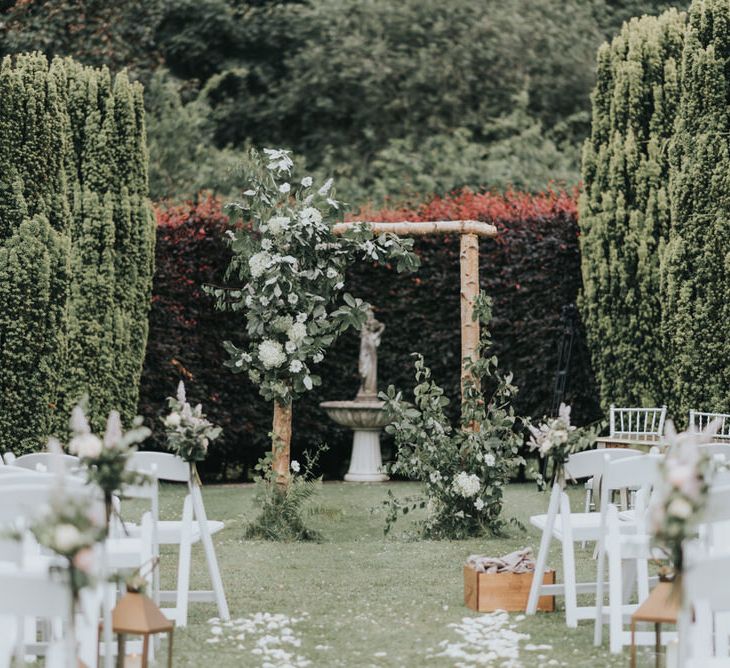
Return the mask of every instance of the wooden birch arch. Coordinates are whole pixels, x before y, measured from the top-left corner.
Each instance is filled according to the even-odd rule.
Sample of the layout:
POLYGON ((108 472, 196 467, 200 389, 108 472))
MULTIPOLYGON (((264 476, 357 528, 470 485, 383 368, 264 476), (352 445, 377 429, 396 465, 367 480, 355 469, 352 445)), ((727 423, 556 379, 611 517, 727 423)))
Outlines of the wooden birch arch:
MULTIPOLYGON (((355 221, 336 224, 333 228, 333 234, 340 236, 353 227, 365 226, 371 229, 374 235, 390 233, 403 237, 412 237, 459 234, 460 238, 460 302, 461 324, 461 389, 463 398, 465 381, 470 377, 467 360, 476 360, 478 354, 480 334, 479 321, 472 318, 475 301, 479 293, 479 238, 494 238, 498 232, 494 225, 478 221, 468 220, 455 221, 403 222, 373 222, 355 221)), ((278 445, 274 450, 273 468, 278 474, 278 481, 285 485, 289 474, 292 409, 291 404, 284 406, 275 401, 274 409, 273 436, 278 445)))

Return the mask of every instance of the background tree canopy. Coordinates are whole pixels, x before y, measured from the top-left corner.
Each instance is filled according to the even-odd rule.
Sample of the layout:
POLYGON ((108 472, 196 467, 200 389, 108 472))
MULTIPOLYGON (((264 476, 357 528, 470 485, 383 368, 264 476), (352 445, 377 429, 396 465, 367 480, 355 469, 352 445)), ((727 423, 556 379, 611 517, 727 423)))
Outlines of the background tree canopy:
POLYGON ((655 14, 684 2, 571 0, 450 0, 369 0, 154 0, 111 3, 95 0, 8 0, 2 3, 0 50, 5 53, 40 50, 49 55, 71 55, 88 65, 130 68, 131 76, 145 83, 151 160, 151 193, 153 197, 182 196, 207 187, 227 195, 236 187, 235 156, 249 144, 286 146, 304 155, 311 169, 337 175, 340 194, 353 204, 386 197, 441 193, 463 186, 503 189, 509 185, 533 191, 543 189, 549 180, 577 183, 580 145, 590 129, 589 92, 593 84, 596 48, 631 16, 655 14))

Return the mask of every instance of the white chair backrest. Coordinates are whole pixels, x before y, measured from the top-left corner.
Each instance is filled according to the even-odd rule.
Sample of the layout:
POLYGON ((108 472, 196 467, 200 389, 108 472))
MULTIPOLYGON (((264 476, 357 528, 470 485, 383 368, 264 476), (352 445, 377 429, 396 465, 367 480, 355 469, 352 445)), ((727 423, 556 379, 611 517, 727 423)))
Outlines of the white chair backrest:
POLYGON ((601 478, 601 488, 602 494, 617 490, 629 488, 647 488, 653 486, 658 476, 659 465, 664 456, 656 454, 641 454, 639 455, 617 459, 606 456, 603 474, 601 478))
POLYGON ((157 479, 162 481, 177 482, 189 482, 190 478, 190 468, 189 464, 179 457, 170 453, 147 451, 135 452, 130 459, 128 467, 132 470, 154 474, 157 479))
POLYGON ((719 419, 720 425, 712 440, 719 442, 730 443, 730 415, 721 413, 705 412, 690 410, 689 415, 689 428, 698 431, 703 431, 710 423, 719 419))
POLYGON ((566 467, 566 478, 577 480, 592 477, 601 474, 605 466, 605 461, 606 457, 612 460, 638 456, 645 454, 642 450, 626 448, 607 448, 603 449, 588 450, 570 455, 566 467))
MULTIPOLYGON (((16 523, 21 518, 31 519, 43 511, 51 501, 56 490, 54 486, 46 483, 12 484, 0 484, 0 525, 10 526, 16 523)), ((72 488, 66 487, 67 493, 71 493, 78 498, 87 499, 90 512, 95 509, 102 518, 104 511, 103 501, 96 490, 89 486, 84 485, 72 488)))
POLYGON ((79 458, 72 455, 61 453, 39 452, 41 453, 32 453, 16 457, 12 463, 13 466, 31 470, 38 470, 39 466, 50 472, 55 471, 54 467, 59 469, 59 464, 67 471, 73 470, 80 467, 80 463, 79 458))
POLYGON ((618 438, 630 438, 652 440, 659 438, 663 435, 667 406, 647 408, 628 408, 611 405, 609 415, 610 436, 618 438))
POLYGON ((730 611, 730 587, 724 586, 723 575, 729 572, 730 566, 730 555, 724 555, 701 559, 691 564, 682 578, 682 584, 687 599, 691 602, 701 601, 710 606, 713 611, 730 611), (719 581, 722 586, 717 586, 719 581))
MULTIPOLYGON (((59 481, 57 474, 33 471, 20 468, 16 468, 17 473, 7 474, 3 471, 0 475, 0 487, 24 485, 31 485, 35 486, 40 485, 55 486, 59 481)), ((67 489, 74 489, 84 487, 86 483, 85 479, 75 476, 67 475, 62 478, 67 489)))
POLYGON ((730 486, 712 486, 709 491, 704 511, 700 519, 701 523, 713 523, 730 521, 730 486))
POLYGON ((0 590, 3 594, 0 598, 0 615, 11 615, 15 617, 32 617, 55 618, 66 620, 70 619, 71 601, 70 589, 66 583, 52 580, 46 575, 30 574, 20 571, 14 572, 3 569, 0 572, 0 590))

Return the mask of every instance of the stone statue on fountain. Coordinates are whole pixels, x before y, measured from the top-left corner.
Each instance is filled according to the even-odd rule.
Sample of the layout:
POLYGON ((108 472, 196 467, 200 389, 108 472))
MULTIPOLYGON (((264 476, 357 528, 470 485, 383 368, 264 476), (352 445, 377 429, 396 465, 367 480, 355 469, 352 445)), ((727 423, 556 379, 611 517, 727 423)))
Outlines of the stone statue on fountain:
POLYGON ((368 401, 376 400, 378 391, 377 384, 377 349, 380 344, 385 325, 377 320, 374 316, 372 309, 368 309, 368 317, 361 330, 360 350, 358 367, 361 384, 355 400, 368 401))

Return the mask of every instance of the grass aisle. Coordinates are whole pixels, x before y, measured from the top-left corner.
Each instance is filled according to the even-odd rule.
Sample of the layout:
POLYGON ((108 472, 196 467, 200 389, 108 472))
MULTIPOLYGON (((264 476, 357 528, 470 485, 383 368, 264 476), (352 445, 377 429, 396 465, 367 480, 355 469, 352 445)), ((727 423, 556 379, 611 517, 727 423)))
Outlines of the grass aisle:
MULTIPOLYGON (((465 641, 451 625, 470 619, 463 631, 474 634, 468 624, 499 624, 500 619, 475 614, 463 606, 462 563, 471 552, 500 555, 527 544, 537 549, 539 537, 531 528, 525 533, 513 528, 505 538, 453 542, 414 541, 406 534, 412 520, 396 524, 395 535, 383 537, 383 514, 373 511, 385 497, 386 485, 325 483, 310 523, 325 535, 324 544, 286 544, 242 540, 242 525, 254 516, 253 486, 206 486, 204 493, 208 517, 226 520, 226 529, 214 539, 233 619, 241 620, 233 627, 208 623, 217 614, 212 604, 191 604, 189 626, 176 632, 175 665, 180 667, 297 666, 470 666, 626 666, 629 652, 617 658, 592 646, 592 623, 582 622, 578 629, 566 629, 559 598, 559 612, 521 619, 518 614, 510 615, 503 628, 476 629, 476 638, 499 639, 502 646, 519 643, 518 661, 479 663, 479 647, 466 648, 473 659, 460 659, 457 644, 465 641), (443 651, 442 640, 452 644, 450 656, 436 656, 443 651), (510 626, 530 639, 511 638, 510 626)), ((548 499, 531 485, 512 485, 506 490, 505 515, 527 523, 528 516, 545 509, 548 499)), ((166 485, 161 500, 163 519, 181 508, 182 488, 166 485)), ((201 547, 194 547, 193 588, 209 588, 201 547)), ((176 555, 163 551, 163 586, 171 588, 176 555)), ((594 567, 589 550, 578 550, 579 577, 589 578, 594 567)), ((390 483, 388 488, 403 496, 417 492, 419 486, 409 483, 390 483)), ((642 665, 653 665, 653 659, 647 654, 642 665)), ((559 564, 557 552, 550 559, 551 566, 559 564)))

